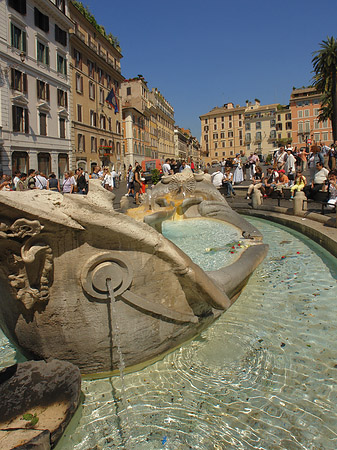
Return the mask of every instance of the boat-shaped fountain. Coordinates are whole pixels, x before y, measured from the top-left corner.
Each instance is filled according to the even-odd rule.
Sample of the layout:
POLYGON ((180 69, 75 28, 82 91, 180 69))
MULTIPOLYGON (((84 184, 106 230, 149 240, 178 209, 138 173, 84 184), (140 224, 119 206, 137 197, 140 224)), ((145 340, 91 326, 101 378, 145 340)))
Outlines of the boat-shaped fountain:
POLYGON ((258 230, 232 210, 217 190, 199 174, 185 172, 165 178, 153 188, 143 205, 128 214, 117 213, 112 207, 113 195, 102 188, 97 180, 91 180, 89 194, 85 196, 63 195, 49 191, 0 192, 0 301, 0 324, 9 339, 23 352, 30 357, 41 359, 55 358, 69 361, 78 366, 83 374, 107 373, 118 369, 121 351, 125 366, 131 368, 148 362, 166 353, 201 332, 235 301, 251 274, 264 258, 268 248, 258 230), (180 249, 161 234, 162 221, 174 218, 206 218, 225 222, 239 230, 244 245, 231 264, 218 270, 205 272, 180 249), (118 324, 118 346, 112 324, 118 324))

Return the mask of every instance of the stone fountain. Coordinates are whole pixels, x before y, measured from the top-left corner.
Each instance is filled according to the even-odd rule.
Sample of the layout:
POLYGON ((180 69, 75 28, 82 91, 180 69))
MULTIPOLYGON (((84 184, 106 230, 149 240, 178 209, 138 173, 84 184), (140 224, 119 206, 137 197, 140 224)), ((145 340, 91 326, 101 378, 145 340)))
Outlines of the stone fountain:
POLYGON ((78 366, 83 374, 107 373, 118 369, 120 352, 128 369, 144 364, 173 349, 202 331, 235 301, 251 274, 264 258, 268 248, 263 242, 260 232, 231 209, 218 191, 199 174, 185 172, 165 178, 151 190, 151 197, 136 211, 138 220, 113 210, 113 194, 103 189, 97 180, 90 180, 90 190, 87 196, 65 195, 49 191, 0 192, 0 325, 10 340, 29 357, 40 359, 56 358, 69 361, 78 366), (204 217, 225 221, 237 227, 250 245, 233 264, 216 271, 206 273, 183 252, 160 233, 162 222, 178 214, 181 218, 204 217), (119 334, 119 344, 117 348, 113 325, 117 315, 119 334))

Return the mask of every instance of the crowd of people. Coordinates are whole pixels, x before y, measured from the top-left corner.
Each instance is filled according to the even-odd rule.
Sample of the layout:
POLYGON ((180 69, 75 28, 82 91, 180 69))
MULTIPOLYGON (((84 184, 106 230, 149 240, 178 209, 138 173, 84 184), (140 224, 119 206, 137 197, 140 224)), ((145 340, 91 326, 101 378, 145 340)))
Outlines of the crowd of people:
POLYGON ((219 168, 211 176, 212 183, 218 188, 224 186, 228 197, 235 195, 234 186, 248 180, 252 181, 248 188, 246 199, 250 199, 255 190, 260 191, 264 198, 271 196, 275 192, 283 198, 285 188, 290 188, 290 199, 293 199, 295 192, 303 190, 308 199, 314 199, 319 191, 328 192, 328 207, 335 208, 337 195, 336 187, 337 173, 336 165, 337 153, 337 143, 330 146, 320 143, 320 145, 313 145, 308 153, 304 147, 299 150, 292 148, 290 144, 281 147, 275 152, 265 173, 261 165, 257 153, 252 152, 247 158, 243 152, 237 154, 229 166, 223 157, 219 168), (309 178, 304 176, 303 171, 309 171, 309 178))
POLYGON ((31 169, 27 173, 18 171, 15 171, 14 176, 7 175, 3 175, 0 184, 0 190, 21 191, 36 189, 45 190, 49 190, 66 194, 72 194, 87 195, 89 187, 89 178, 100 179, 103 187, 111 192, 115 188, 120 175, 114 169, 110 170, 107 166, 102 168, 96 165, 90 175, 84 171, 82 167, 78 167, 75 172, 69 171, 64 172, 62 180, 58 179, 53 171, 47 176, 41 172, 31 169))

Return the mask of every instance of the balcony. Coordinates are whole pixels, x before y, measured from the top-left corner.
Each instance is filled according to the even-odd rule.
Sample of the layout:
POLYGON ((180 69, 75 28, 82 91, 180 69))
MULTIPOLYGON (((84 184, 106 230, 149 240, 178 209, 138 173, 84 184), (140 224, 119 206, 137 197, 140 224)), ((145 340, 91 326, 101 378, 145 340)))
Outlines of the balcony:
POLYGON ((107 54, 101 50, 100 49, 99 56, 105 60, 106 62, 107 60, 107 54))
POLYGON ((79 29, 76 29, 75 32, 76 36, 78 36, 84 43, 86 42, 85 35, 86 34, 82 33, 79 29))
POLYGON ((98 47, 97 49, 97 44, 96 44, 92 41, 90 39, 89 43, 89 47, 97 53, 98 47))

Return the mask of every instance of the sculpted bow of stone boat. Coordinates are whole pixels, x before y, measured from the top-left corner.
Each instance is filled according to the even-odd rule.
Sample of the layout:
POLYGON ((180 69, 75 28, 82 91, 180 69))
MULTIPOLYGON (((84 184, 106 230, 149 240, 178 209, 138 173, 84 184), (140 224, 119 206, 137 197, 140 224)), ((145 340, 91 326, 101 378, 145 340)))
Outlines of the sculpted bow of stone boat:
POLYGON ((115 301, 113 309, 117 316, 121 349, 126 367, 143 364, 174 348, 199 333, 232 304, 254 270, 263 259, 268 247, 262 243, 260 233, 232 210, 214 187, 190 173, 161 182, 151 192, 154 208, 144 214, 140 211, 141 221, 112 210, 113 194, 104 190, 96 180, 91 180, 89 194, 85 196, 63 195, 49 191, 0 192, 0 325, 13 343, 29 356, 42 359, 54 358, 67 360, 77 365, 83 373, 102 373, 118 369, 118 351, 114 337, 111 302, 115 301), (183 252, 158 232, 162 220, 170 218, 176 210, 184 217, 210 217, 229 222, 239 228, 252 245, 233 264, 218 271, 206 273, 183 252), (168 192, 173 199, 178 197, 184 189, 184 196, 178 207, 166 200, 168 192))

